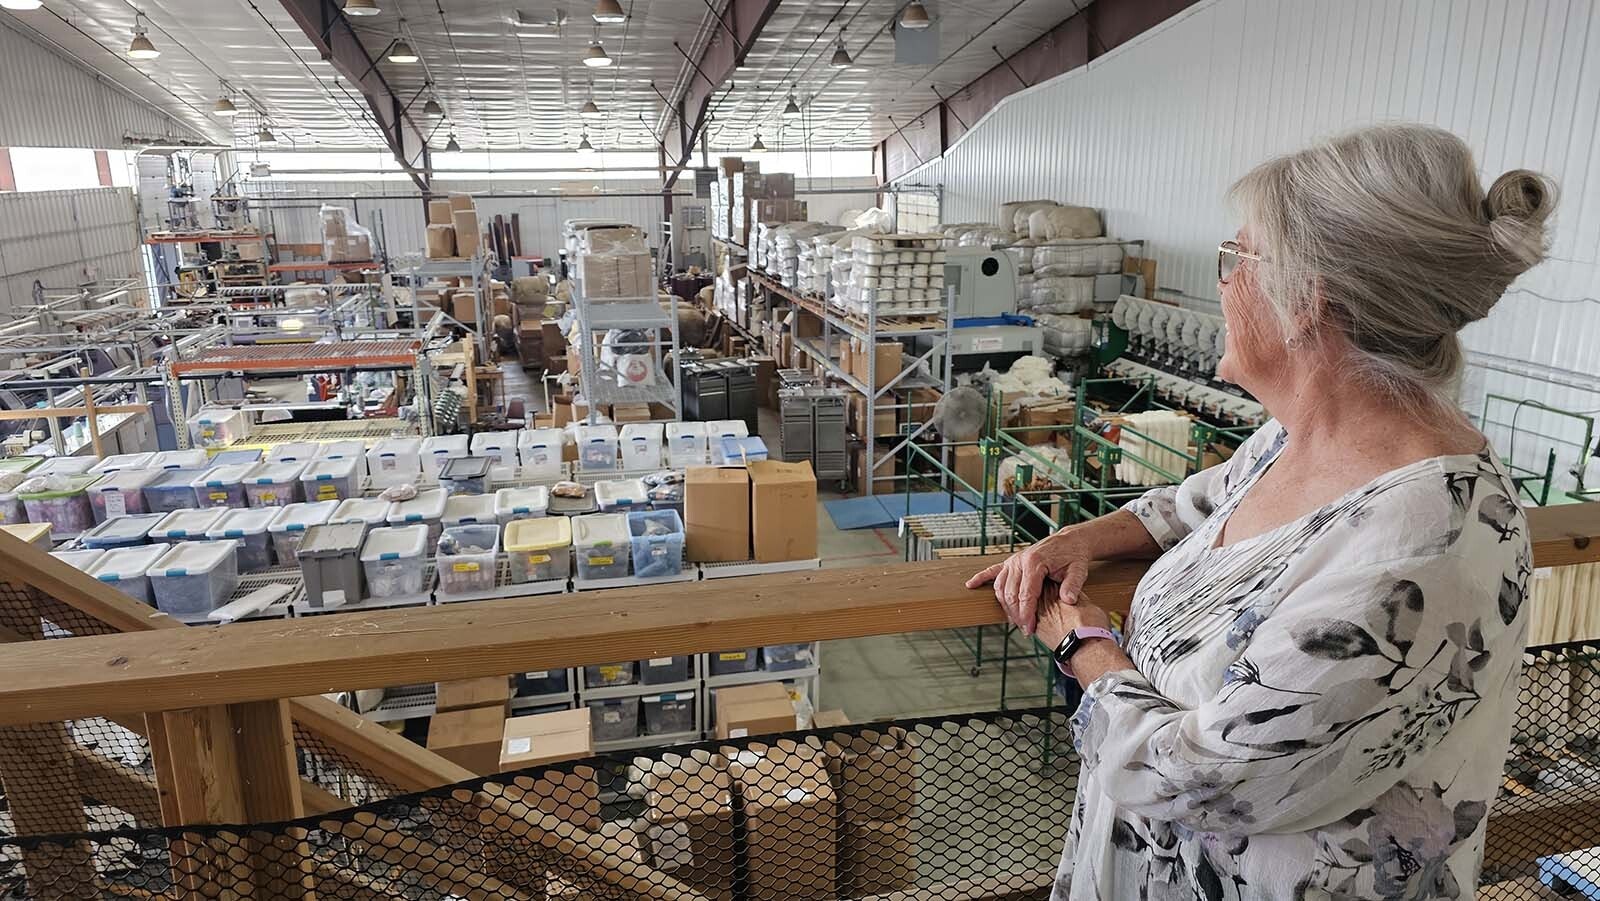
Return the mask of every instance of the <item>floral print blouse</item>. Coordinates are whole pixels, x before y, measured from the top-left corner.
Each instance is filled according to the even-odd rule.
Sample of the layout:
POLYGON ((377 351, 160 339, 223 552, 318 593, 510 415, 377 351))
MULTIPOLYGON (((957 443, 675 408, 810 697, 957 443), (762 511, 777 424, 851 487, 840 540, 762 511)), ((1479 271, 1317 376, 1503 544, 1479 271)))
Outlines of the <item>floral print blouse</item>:
POLYGON ((1217 548, 1221 525, 1289 439, 1274 421, 1257 432, 1230 461, 1171 486, 1154 489, 1128 505, 1165 552, 1141 581, 1131 609, 1124 649, 1137 668, 1106 674, 1090 685, 1072 721, 1082 770, 1054 899, 1421 899, 1473 897, 1489 806, 1495 796, 1510 735, 1527 624, 1524 606, 1532 565, 1527 526, 1508 473, 1492 453, 1432 458, 1400 467, 1287 525, 1217 548))

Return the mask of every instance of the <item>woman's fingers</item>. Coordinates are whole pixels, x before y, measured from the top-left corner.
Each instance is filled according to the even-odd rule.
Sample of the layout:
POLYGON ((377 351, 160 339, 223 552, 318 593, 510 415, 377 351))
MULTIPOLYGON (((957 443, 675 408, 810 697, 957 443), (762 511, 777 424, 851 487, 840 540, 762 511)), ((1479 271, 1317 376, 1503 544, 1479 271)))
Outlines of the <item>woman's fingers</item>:
POLYGON ((1009 593, 1009 586, 1014 577, 1014 569, 1009 560, 996 577, 994 584, 995 594, 1009 620, 1013 615, 1013 607, 1009 593))
POLYGON ((997 563, 986 568, 973 576, 965 583, 967 588, 972 589, 981 587, 994 581, 996 577, 1002 569, 1004 563, 997 563))
POLYGON ((1061 600, 1068 604, 1077 604, 1088 574, 1088 568, 1086 563, 1082 561, 1074 561, 1068 565, 1061 578, 1059 594, 1061 600))
POLYGON ((1017 614, 1015 620, 1027 635, 1032 635, 1036 626, 1039 602, 1044 583, 1048 573, 1046 568, 1041 562, 1030 560, 1023 566, 1015 587, 1017 614))

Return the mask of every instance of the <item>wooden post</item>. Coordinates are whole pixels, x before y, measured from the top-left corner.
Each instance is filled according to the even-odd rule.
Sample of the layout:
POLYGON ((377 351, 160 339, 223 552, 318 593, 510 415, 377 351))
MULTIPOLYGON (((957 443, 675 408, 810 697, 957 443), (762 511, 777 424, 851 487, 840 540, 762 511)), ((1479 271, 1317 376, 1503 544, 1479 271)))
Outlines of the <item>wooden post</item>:
MULTIPOLYGON (((87 412, 86 422, 90 435, 94 454, 98 458, 104 458, 104 454, 95 403, 93 385, 86 382, 82 388, 84 396, 84 406, 87 412)), ((80 370, 80 376, 86 379, 91 375, 90 370, 85 368, 80 370)))

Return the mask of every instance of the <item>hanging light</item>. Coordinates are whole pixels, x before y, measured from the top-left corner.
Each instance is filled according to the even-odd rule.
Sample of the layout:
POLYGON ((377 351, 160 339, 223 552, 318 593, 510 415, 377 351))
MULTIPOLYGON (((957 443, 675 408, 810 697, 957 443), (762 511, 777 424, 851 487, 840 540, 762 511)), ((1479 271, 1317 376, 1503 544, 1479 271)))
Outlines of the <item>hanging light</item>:
MULTIPOLYGON (((139 60, 152 60, 160 57, 160 52, 148 38, 142 12, 136 12, 134 33, 126 54, 130 59, 139 60)), ((18 8, 12 6, 6 8, 18 8)))
POLYGON ((618 0, 598 0, 592 15, 592 20, 598 24, 620 24, 627 20, 618 0))
POLYGON ((238 115, 238 111, 234 104, 228 96, 225 95, 218 98, 213 107, 213 114, 219 117, 228 118, 234 117, 238 115))
POLYGON ((425 116, 440 116, 444 114, 442 108, 434 98, 430 98, 425 104, 423 112, 425 116))
POLYGON ((837 43, 835 51, 829 64, 834 68, 842 69, 850 67, 853 63, 852 59, 845 47, 844 42, 842 34, 837 43))
POLYGON ((581 154, 591 154, 596 151, 590 141, 586 131, 582 135, 580 143, 577 148, 577 152, 581 154))
POLYGON ((914 0, 903 9, 899 19, 899 26, 909 30, 923 30, 929 28, 932 24, 931 19, 926 9, 921 2, 914 0))
POLYGON ((398 38, 391 47, 387 55, 388 61, 399 64, 409 64, 419 62, 419 57, 406 41, 398 38))
POLYGON ((796 118, 801 116, 801 110, 796 101, 795 97, 791 92, 786 106, 782 112, 782 116, 786 118, 796 118))
POLYGON ((598 118, 602 116, 601 110, 591 97, 591 99, 586 100, 578 115, 585 118, 598 118))
POLYGON ((444 149, 445 152, 461 152, 462 149, 458 141, 453 128, 452 128, 449 135, 449 139, 444 149))
POLYGON ((15 11, 29 11, 39 9, 42 5, 42 0, 0 0, 0 8, 15 11))
POLYGON ((264 123, 257 135, 258 144, 275 144, 277 140, 275 136, 267 126, 264 123))
POLYGON ((748 152, 753 155, 757 155, 766 153, 767 149, 758 133, 754 139, 750 147, 748 152))
POLYGON ((608 55, 599 41, 592 41, 583 59, 585 65, 591 67, 607 67, 613 64, 612 58, 608 55))
POLYGON ((376 0, 345 0, 344 12, 347 16, 368 17, 377 15, 382 11, 376 0))

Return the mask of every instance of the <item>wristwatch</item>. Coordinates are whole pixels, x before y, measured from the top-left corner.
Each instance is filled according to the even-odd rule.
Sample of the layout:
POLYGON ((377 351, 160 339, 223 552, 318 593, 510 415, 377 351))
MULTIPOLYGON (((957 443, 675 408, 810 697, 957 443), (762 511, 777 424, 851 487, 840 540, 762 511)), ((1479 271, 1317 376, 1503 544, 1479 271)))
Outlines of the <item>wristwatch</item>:
POLYGON ((1069 677, 1075 677, 1070 666, 1071 657, 1090 639, 1106 639, 1115 642, 1115 635, 1109 630, 1097 627, 1077 627, 1069 631, 1052 653, 1059 669, 1069 677))

